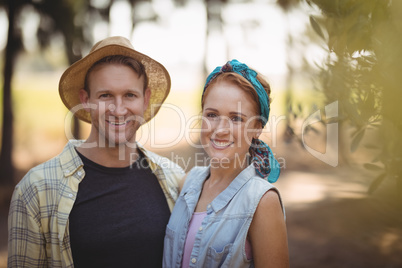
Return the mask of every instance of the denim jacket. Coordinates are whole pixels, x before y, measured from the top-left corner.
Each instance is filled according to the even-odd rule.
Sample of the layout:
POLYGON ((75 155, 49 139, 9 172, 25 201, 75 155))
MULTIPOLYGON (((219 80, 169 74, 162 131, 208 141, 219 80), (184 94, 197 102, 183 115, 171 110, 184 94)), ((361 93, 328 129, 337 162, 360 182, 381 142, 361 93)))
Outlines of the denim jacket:
MULTIPOLYGON (((207 207, 207 215, 204 219, 195 238, 194 246, 190 258, 190 267, 228 267, 232 268, 241 267, 254 267, 253 260, 247 260, 245 249, 245 245, 248 232, 252 219, 258 204, 263 195, 270 189, 277 190, 271 184, 257 175, 253 166, 254 165, 250 165, 237 176, 226 189, 217 196, 207 207)), ((170 268, 180 268, 188 229, 191 218, 199 199, 203 184, 209 173, 209 167, 195 167, 189 173, 183 188, 172 212, 166 231, 164 243, 164 248, 163 267, 170 268)))

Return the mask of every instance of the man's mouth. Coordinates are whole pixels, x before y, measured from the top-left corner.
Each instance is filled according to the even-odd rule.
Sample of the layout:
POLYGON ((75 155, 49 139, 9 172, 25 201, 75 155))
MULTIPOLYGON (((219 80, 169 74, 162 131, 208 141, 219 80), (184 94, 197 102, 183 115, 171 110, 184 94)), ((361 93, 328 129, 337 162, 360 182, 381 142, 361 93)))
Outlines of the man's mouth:
POLYGON ((107 121, 110 125, 115 126, 123 126, 129 123, 131 121, 107 121))

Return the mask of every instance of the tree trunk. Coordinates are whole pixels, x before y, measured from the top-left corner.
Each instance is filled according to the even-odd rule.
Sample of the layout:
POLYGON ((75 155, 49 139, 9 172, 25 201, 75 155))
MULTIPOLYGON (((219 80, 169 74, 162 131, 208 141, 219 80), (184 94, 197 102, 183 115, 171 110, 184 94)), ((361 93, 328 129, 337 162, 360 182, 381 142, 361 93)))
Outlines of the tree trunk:
POLYGON ((16 9, 16 5, 15 0, 10 0, 8 3, 8 10, 9 22, 7 42, 5 52, 4 78, 3 95, 3 122, 1 146, 0 163, 0 186, 9 186, 14 184, 14 167, 12 159, 13 135, 13 117, 11 93, 11 85, 14 63, 16 57, 18 46, 14 27, 15 25, 14 20, 16 9))
MULTIPOLYGON (((73 45, 74 35, 72 34, 65 34, 66 42, 66 48, 68 60, 70 65, 71 65, 77 61, 81 58, 81 55, 75 55, 73 51, 73 45)), ((81 139, 80 123, 78 118, 74 116, 73 118, 72 127, 72 132, 74 139, 81 139)))

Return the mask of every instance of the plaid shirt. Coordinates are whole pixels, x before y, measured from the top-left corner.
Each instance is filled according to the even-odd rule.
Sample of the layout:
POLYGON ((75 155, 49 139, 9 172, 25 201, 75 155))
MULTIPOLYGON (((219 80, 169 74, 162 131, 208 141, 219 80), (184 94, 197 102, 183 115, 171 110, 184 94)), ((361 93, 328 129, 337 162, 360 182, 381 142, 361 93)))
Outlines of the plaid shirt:
MULTIPOLYGON (((8 224, 8 267, 74 267, 71 250, 68 223, 68 219, 76 198, 79 184, 85 175, 83 164, 74 147, 82 143, 82 141, 69 141, 65 147, 62 153, 56 157, 30 170, 15 188, 11 202, 8 224)), ((138 147, 149 161, 150 167, 158 179, 167 200, 170 210, 172 210, 179 193, 178 182, 184 175, 184 170, 169 160, 146 150, 140 146, 138 147)))

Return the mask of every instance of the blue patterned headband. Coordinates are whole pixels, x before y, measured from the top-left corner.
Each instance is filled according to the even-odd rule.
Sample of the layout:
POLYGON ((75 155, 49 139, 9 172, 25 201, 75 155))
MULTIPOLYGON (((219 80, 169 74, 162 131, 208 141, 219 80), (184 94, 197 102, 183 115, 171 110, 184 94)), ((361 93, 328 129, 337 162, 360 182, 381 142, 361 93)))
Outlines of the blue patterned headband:
MULTIPOLYGON (((204 98, 204 94, 210 83, 212 81, 218 76, 223 73, 234 72, 245 78, 255 89, 259 99, 260 107, 260 113, 263 125, 264 128, 268 120, 270 111, 269 96, 257 78, 257 72, 251 69, 245 64, 233 59, 221 67, 216 67, 214 71, 208 76, 203 90, 202 99, 204 98)), ((277 181, 280 174, 280 167, 269 146, 260 139, 253 139, 252 143, 249 150, 255 169, 258 175, 264 178, 267 177, 268 181, 272 183, 277 181)))
POLYGON ((203 94, 210 83, 213 80, 219 75, 226 72, 233 72, 237 73, 249 81, 256 91, 258 95, 261 109, 261 114, 263 125, 264 128, 268 120, 270 111, 269 98, 267 93, 257 78, 257 72, 251 69, 245 64, 240 62, 235 59, 231 60, 233 61, 229 61, 221 67, 216 67, 214 71, 207 77, 206 83, 204 87, 203 94))

